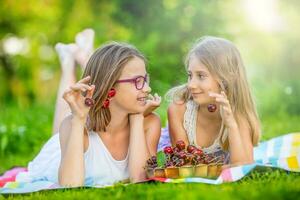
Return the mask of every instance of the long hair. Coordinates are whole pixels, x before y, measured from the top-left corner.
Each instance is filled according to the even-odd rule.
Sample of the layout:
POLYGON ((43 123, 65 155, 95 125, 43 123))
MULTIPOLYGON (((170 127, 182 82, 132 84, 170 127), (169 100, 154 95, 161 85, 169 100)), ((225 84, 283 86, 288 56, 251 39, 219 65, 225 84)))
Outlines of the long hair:
MULTIPOLYGON (((251 136, 253 145, 257 145, 260 137, 260 124, 256 109, 256 107, 251 94, 249 84, 247 80, 246 72, 240 53, 234 44, 226 39, 210 36, 206 36, 201 38, 196 42, 187 55, 185 61, 185 66, 187 70, 191 56, 195 56, 202 64, 206 66, 209 71, 216 79, 222 90, 226 92, 229 101, 235 118, 239 125, 242 119, 246 120, 251 131, 251 136)), ((188 89, 187 84, 184 84, 173 88, 168 91, 166 96, 176 102, 180 101, 185 102, 193 99, 188 89)), ((224 149, 228 149, 229 142, 228 141, 228 136, 227 129, 222 124, 220 142, 223 148, 224 149)))
POLYGON ((134 46, 124 43, 110 42, 97 49, 92 55, 89 60, 86 67, 82 77, 90 76, 91 78, 90 84, 95 84, 95 90, 92 98, 95 100, 94 106, 90 109, 87 124, 89 130, 98 131, 106 131, 107 126, 111 120, 111 115, 109 109, 105 108, 102 108, 102 104, 107 97, 109 90, 113 87, 115 83, 119 78, 121 74, 122 70, 127 62, 133 58, 136 57, 140 58, 146 62, 145 58, 134 46))

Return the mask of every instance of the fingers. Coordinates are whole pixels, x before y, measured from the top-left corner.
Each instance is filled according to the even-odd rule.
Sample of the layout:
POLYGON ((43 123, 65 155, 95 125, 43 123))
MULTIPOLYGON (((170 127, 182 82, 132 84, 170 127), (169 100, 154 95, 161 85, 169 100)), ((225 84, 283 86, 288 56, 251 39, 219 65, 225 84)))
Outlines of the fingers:
POLYGON ((159 105, 161 102, 161 98, 156 92, 154 96, 156 101, 159 105))
POLYGON ((70 86, 70 88, 74 91, 80 91, 85 92, 92 89, 92 87, 86 84, 80 83, 79 82, 74 85, 70 86))
POLYGON ((152 94, 148 94, 148 100, 154 100, 154 98, 152 94))
POLYGON ((148 102, 151 104, 149 105, 155 106, 159 106, 161 102, 161 97, 156 93, 155 92, 154 96, 150 94, 148 96, 148 102))
POLYGON ((87 83, 85 84, 89 83, 89 82, 91 78, 92 77, 88 76, 78 81, 77 83, 87 83))
POLYGON ((230 103, 228 99, 227 98, 226 94, 222 91, 221 94, 210 92, 209 95, 210 97, 214 97, 217 103, 218 103, 224 106, 230 106, 230 103))
POLYGON ((213 92, 209 92, 208 95, 211 97, 216 97, 214 98, 220 97, 218 98, 224 97, 222 98, 227 97, 223 95, 221 91, 221 94, 213 92))
POLYGON ((92 98, 93 95, 95 90, 95 85, 91 85, 91 87, 90 85, 91 89, 87 91, 86 97, 88 98, 92 98))

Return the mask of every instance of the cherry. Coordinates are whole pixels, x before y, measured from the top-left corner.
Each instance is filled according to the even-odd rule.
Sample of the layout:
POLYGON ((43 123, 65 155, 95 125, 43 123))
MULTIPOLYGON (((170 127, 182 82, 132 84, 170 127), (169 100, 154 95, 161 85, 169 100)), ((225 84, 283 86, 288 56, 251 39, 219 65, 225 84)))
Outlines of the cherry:
POLYGON ((104 108, 108 108, 110 103, 109 99, 106 99, 103 103, 102 107, 104 108))
POLYGON ((172 167, 173 165, 174 164, 170 161, 168 161, 167 163, 166 161, 165 167, 172 167))
POLYGON ((187 151, 188 153, 192 153, 196 148, 196 147, 192 145, 188 145, 187 147, 187 151))
POLYGON ((151 159, 155 164, 157 161, 157 160, 156 156, 152 156, 151 159))
POLYGON ((180 151, 184 149, 185 149, 185 145, 184 141, 180 140, 176 142, 176 146, 180 151))
POLYGON ((108 92, 108 98, 111 98, 115 96, 116 92, 117 91, 113 88, 109 90, 111 91, 108 92))
POLYGON ((152 160, 150 159, 147 160, 147 165, 150 166, 153 164, 152 160))
POLYGON ((177 147, 174 147, 173 150, 173 152, 179 152, 181 150, 177 147))
POLYGON ((177 156, 181 159, 186 159, 187 156, 185 152, 183 151, 179 152, 178 152, 177 156))
POLYGON ((168 147, 165 147, 163 151, 164 151, 165 154, 172 154, 173 152, 173 150, 171 146, 166 146, 168 147))
POLYGON ((215 112, 217 109, 217 105, 215 104, 209 104, 207 107, 208 111, 211 112, 215 112))
POLYGON ((84 102, 86 106, 91 107, 93 106, 95 102, 94 101, 92 98, 85 98, 85 101, 84 102))
POLYGON ((203 151, 199 149, 195 149, 192 153, 195 155, 199 155, 199 156, 203 155, 203 151))

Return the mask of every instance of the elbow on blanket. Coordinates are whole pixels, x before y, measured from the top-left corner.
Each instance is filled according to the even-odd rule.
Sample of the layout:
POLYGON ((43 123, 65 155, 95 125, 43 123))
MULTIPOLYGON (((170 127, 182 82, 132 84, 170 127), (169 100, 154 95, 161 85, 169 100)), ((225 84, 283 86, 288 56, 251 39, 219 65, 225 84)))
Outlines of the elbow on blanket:
POLYGON ((146 175, 147 174, 144 173, 140 174, 134 175, 130 177, 130 182, 132 183, 136 183, 141 182, 146 180, 146 175))
POLYGON ((247 158, 237 159, 231 159, 230 164, 233 165, 237 165, 235 166, 240 165, 245 165, 254 163, 254 162, 253 158, 249 157, 245 157, 247 158))
POLYGON ((84 182, 80 180, 68 180, 60 179, 59 181, 59 185, 65 187, 80 187, 84 186, 84 182))
POLYGON ((79 177, 73 176, 74 177, 59 176, 59 185, 65 187, 80 187, 84 186, 84 179, 79 177))

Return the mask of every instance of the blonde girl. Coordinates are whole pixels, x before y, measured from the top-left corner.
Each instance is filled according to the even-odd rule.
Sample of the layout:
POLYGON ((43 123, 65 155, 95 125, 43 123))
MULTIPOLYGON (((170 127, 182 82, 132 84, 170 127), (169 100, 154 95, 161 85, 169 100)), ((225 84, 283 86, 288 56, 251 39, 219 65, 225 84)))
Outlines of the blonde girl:
POLYGON ((180 139, 187 143, 202 148, 205 153, 225 154, 228 163, 234 164, 253 163, 253 146, 258 144, 260 133, 259 121, 247 79, 244 65, 239 52, 235 45, 231 42, 222 38, 208 36, 200 38, 189 51, 186 58, 187 83, 171 89, 167 95, 173 100, 168 109, 168 115, 170 139, 173 145, 180 139))

